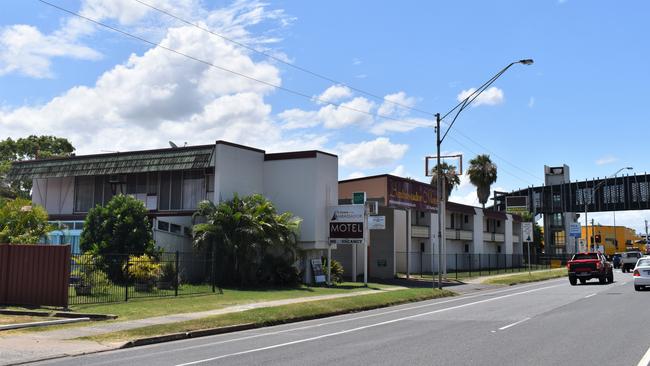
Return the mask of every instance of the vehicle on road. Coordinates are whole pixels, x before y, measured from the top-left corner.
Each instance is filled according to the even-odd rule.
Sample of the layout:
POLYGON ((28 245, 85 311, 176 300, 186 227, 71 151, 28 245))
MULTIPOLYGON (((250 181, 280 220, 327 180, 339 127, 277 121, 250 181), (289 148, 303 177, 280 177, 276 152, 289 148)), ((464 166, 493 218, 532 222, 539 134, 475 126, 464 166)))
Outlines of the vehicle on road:
POLYGON ((621 261, 620 265, 623 273, 628 272, 633 269, 636 265, 638 259, 642 257, 641 251, 629 251, 621 253, 621 261))
POLYGON ((634 286, 636 291, 639 291, 650 285, 650 256, 645 256, 638 260, 633 271, 634 286))
POLYGON ((578 280, 583 284, 589 280, 595 278, 597 278, 601 284, 609 283, 613 283, 613 267, 611 263, 607 261, 606 257, 601 252, 585 252, 575 254, 567 264, 568 274, 569 280, 571 285, 576 285, 578 280))
POLYGON ((621 253, 616 252, 612 257, 612 259, 613 267, 616 269, 620 268, 621 258, 621 253))

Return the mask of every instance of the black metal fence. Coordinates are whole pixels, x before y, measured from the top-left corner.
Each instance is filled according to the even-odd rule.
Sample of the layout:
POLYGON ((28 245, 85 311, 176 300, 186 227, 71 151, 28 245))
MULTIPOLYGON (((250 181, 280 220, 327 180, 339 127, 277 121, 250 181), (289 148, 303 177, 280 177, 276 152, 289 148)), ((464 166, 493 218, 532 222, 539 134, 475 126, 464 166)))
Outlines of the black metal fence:
MULTIPOLYGON (((529 267, 528 255, 522 254, 505 254, 499 253, 485 254, 458 253, 443 255, 442 268, 444 273, 445 266, 448 278, 459 279, 507 273, 513 273, 531 270, 540 270, 565 267, 571 255, 557 255, 531 254, 529 267)), ((399 276, 417 276, 425 278, 438 274, 439 260, 437 253, 417 252, 395 252, 396 270, 399 276)))
POLYGON ((222 290, 217 286, 215 262, 210 255, 188 252, 175 252, 150 255, 111 254, 107 255, 73 254, 71 258, 71 271, 68 294, 70 305, 127 301, 136 298, 177 296, 208 293, 222 290))

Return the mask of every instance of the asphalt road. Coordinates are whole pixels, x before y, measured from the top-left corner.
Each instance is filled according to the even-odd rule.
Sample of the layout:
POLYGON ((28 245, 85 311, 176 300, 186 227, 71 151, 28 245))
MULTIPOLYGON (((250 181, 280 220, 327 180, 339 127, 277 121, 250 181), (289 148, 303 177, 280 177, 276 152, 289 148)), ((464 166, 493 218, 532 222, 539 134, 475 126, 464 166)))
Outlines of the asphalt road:
POLYGON ((570 287, 567 278, 474 293, 462 296, 399 306, 354 314, 261 329, 48 361, 41 365, 260 365, 563 365, 638 365, 650 348, 650 323, 647 319, 650 291, 634 292, 631 275, 617 272, 613 284, 599 286, 596 282, 570 287))

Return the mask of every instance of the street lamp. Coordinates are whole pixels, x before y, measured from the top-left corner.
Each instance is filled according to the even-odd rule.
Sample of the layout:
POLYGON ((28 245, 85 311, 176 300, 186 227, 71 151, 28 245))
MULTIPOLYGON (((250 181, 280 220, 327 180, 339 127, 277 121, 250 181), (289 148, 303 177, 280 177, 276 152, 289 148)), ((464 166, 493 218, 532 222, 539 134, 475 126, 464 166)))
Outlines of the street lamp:
POLYGON ((436 113, 436 140, 437 156, 436 174, 438 209, 438 288, 442 289, 442 258, 443 254, 442 249, 443 245, 442 240, 442 218, 443 210, 442 195, 441 144, 447 135, 461 112, 468 106, 503 74, 511 67, 516 64, 531 65, 535 62, 531 59, 523 59, 509 64, 460 102, 453 108, 441 117, 440 113, 436 113), (455 113, 451 122, 442 137, 440 133, 440 122, 453 113, 455 113))
MULTIPOLYGON (((604 184, 606 184, 609 178, 616 177, 621 171, 626 170, 632 170, 632 167, 623 167, 615 172, 615 173, 607 177, 593 188, 592 198, 595 206, 596 201, 595 197, 597 190, 601 188, 604 184)), ((585 221, 588 251, 591 251, 591 238, 589 235, 589 224, 587 218, 588 211, 588 207, 587 202, 584 196, 584 190, 583 193, 583 198, 585 209, 585 221)), ((616 207, 616 203, 614 203, 614 234, 615 245, 617 245, 616 229, 615 216, 616 207)), ((592 225, 592 236, 596 237, 594 233, 593 223, 592 225)), ((618 202, 618 191, 617 189, 616 199, 618 202)), ((610 197, 611 199, 612 193, 610 189, 610 197)), ((595 237, 594 239, 594 245, 595 243, 595 237)))

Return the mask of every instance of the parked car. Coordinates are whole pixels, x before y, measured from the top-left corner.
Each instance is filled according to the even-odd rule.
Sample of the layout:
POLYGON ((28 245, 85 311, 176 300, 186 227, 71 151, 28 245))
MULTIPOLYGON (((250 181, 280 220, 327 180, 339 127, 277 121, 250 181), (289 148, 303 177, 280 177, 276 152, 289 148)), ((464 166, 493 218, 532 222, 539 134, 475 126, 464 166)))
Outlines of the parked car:
POLYGON ((634 286, 636 291, 639 291, 645 288, 645 286, 650 286, 650 256, 645 256, 638 260, 633 271, 634 286))
POLYGON ((571 285, 576 285, 578 280, 583 284, 587 282, 590 279, 597 278, 601 284, 612 283, 614 278, 613 275, 613 268, 611 263, 607 261, 605 256, 599 252, 588 252, 584 253, 576 253, 567 264, 568 274, 569 280, 571 285))
POLYGON ((623 273, 628 272, 634 268, 639 258, 643 257, 642 256, 641 252, 637 251, 629 251, 627 252, 621 253, 621 269, 623 273))

